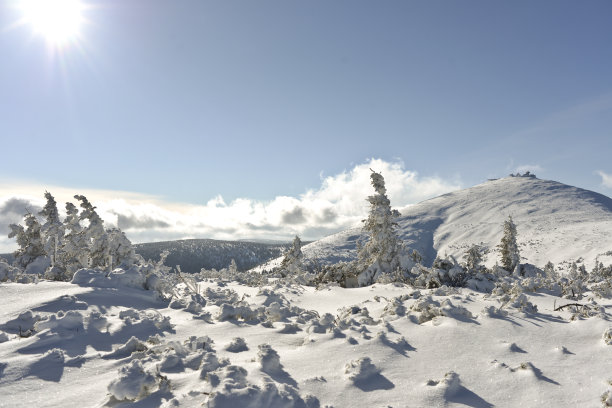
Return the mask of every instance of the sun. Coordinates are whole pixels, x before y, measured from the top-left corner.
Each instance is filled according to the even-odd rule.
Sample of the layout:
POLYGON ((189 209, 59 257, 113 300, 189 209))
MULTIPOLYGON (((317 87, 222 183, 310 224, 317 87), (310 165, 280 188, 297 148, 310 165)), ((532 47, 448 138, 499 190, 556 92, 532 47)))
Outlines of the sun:
POLYGON ((82 25, 84 21, 83 12, 84 6, 80 0, 19 0, 19 6, 23 15, 22 22, 30 26, 35 33, 44 37, 47 42, 54 46, 60 47, 72 41, 77 39, 82 25))

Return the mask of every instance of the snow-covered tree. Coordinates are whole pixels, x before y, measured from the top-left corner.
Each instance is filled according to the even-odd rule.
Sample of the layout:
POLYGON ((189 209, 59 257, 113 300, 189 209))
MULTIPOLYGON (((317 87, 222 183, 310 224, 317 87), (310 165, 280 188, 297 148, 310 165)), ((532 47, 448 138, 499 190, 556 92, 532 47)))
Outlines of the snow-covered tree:
POLYGON ((40 216, 44 217, 45 222, 41 227, 41 234, 44 250, 51 260, 54 266, 62 267, 61 260, 62 259, 61 252, 63 244, 64 230, 64 226, 60 218, 55 199, 49 192, 45 192, 45 197, 47 201, 44 207, 39 213, 40 216))
POLYGON ((395 219, 399 216, 399 212, 391 209, 390 201, 386 195, 385 181, 382 175, 373 171, 370 176, 371 183, 377 193, 366 198, 370 205, 370 211, 367 219, 363 220, 363 231, 368 234, 369 239, 358 251, 359 284, 363 286, 373 283, 381 274, 393 272, 400 267, 400 253, 402 245, 397 233, 397 226, 395 219))
POLYGON ((482 248, 478 245, 472 245, 466 252, 464 255, 465 266, 468 271, 479 271, 482 266, 481 264, 483 260, 483 252, 482 248))
POLYGON ((293 274, 293 275, 301 273, 304 269, 303 262, 303 254, 301 250, 301 242, 300 237, 296 236, 293 241, 291 248, 287 252, 281 262, 281 266, 280 267, 283 272, 287 274, 293 274))
POLYGON ((238 267, 236 262, 234 258, 232 258, 228 269, 231 274, 234 274, 238 272, 238 267))
POLYGON ((10 238, 15 238, 19 247, 14 253, 15 259, 15 265, 25 268, 39 257, 43 257, 47 254, 45 253, 41 234, 41 226, 39 222, 33 214, 27 213, 24 218, 25 228, 21 225, 13 224, 9 225, 11 231, 8 236, 10 238))
POLYGON ((88 244, 89 252, 89 267, 100 267, 104 268, 108 266, 109 254, 108 236, 104 228, 103 221, 97 213, 94 206, 89 202, 85 196, 81 195, 75 195, 74 198, 78 200, 82 209, 79 219, 81 221, 87 220, 88 224, 81 233, 83 234, 88 244))
POLYGON ((559 280, 559 275, 555 268, 554 264, 552 262, 548 261, 543 270, 546 278, 550 279, 551 281, 555 282, 559 280))
POLYGON ((516 267, 520 262, 520 254, 516 240, 517 236, 517 229, 510 215, 504 223, 503 228, 503 236, 498 248, 501 254, 501 262, 502 266, 506 271, 513 272, 516 267))
POLYGON ((111 269, 118 266, 129 266, 135 262, 136 258, 135 252, 130 241, 120 229, 116 228, 113 228, 106 230, 107 241, 108 247, 107 251, 108 257, 107 265, 111 269))
POLYGON ((65 235, 61 254, 62 258, 62 262, 67 271, 72 273, 81 268, 88 266, 89 254, 89 247, 88 242, 83 233, 83 229, 80 223, 79 211, 73 203, 67 202, 65 207, 66 209, 66 216, 64 223, 65 235))

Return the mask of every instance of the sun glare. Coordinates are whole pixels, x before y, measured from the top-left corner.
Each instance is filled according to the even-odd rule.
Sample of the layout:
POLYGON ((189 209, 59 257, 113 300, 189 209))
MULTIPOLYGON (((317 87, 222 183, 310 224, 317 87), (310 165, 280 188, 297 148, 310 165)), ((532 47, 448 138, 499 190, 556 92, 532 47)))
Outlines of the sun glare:
POLYGON ((44 37, 46 41, 55 46, 62 46, 74 39, 78 36, 80 28, 84 20, 82 13, 84 7, 80 0, 20 0, 19 6, 23 13, 23 22, 31 26, 35 33, 44 37))

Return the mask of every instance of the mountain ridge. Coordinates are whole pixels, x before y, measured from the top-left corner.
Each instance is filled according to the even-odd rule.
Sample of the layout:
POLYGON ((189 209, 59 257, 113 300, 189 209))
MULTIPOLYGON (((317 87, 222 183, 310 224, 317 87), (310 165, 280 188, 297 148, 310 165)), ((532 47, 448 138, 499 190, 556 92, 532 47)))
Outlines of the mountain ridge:
MULTIPOLYGON (((489 253, 485 263, 491 267, 499 258, 496 247, 502 237, 502 223, 511 215, 518 229, 518 242, 522 257, 522 261, 542 266, 549 261, 567 266, 571 262, 584 260, 586 267, 593 267, 596 258, 603 259, 612 248, 612 199, 602 194, 554 181, 528 177, 513 176, 488 181, 466 189, 454 191, 401 209, 401 215, 397 220, 399 237, 411 248, 422 254, 425 265, 430 265, 437 256, 454 256, 459 262, 467 249, 474 244, 482 246, 489 253)), ((305 257, 323 264, 353 260, 356 255, 357 241, 365 242, 367 238, 358 226, 326 237, 303 247, 305 257)), ((275 259, 265 266, 273 266, 279 261, 275 259)))

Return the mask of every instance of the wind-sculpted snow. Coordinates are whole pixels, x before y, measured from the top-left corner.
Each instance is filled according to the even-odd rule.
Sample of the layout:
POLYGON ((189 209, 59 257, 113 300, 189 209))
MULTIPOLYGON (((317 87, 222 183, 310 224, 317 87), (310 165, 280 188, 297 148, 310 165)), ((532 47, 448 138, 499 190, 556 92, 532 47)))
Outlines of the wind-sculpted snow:
POLYGON ((544 278, 510 275, 498 280, 490 294, 468 288, 442 287, 427 289, 397 283, 347 289, 332 284, 308 287, 281 280, 262 286, 250 286, 234 282, 195 279, 174 284, 169 298, 135 283, 145 281, 147 270, 139 270, 142 279, 127 278, 121 271, 108 272, 84 270, 75 274, 75 284, 61 282, 30 284, 0 284, 0 319, 0 401, 7 406, 206 407, 300 407, 411 406, 488 407, 497 406, 554 407, 605 406, 610 400, 611 299, 590 291, 596 285, 584 282, 580 297, 570 295, 544 278), (13 304, 23 302, 23 310, 13 304))

